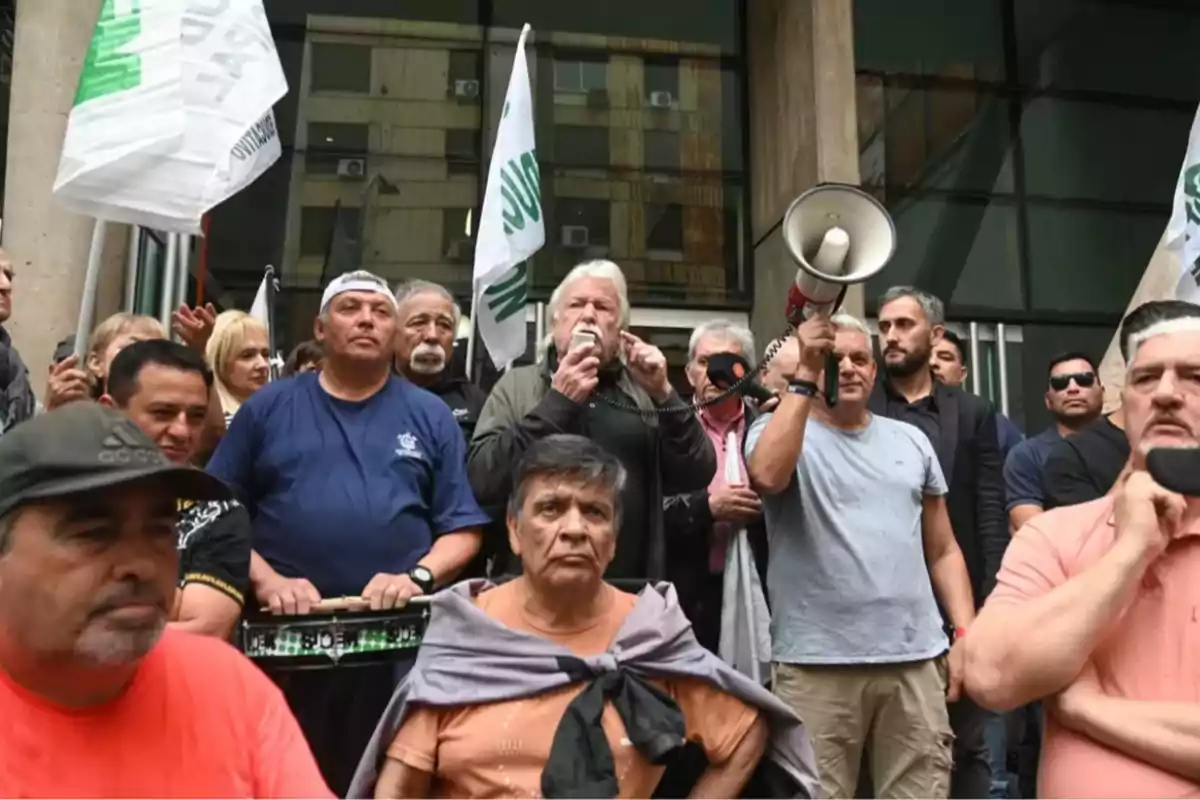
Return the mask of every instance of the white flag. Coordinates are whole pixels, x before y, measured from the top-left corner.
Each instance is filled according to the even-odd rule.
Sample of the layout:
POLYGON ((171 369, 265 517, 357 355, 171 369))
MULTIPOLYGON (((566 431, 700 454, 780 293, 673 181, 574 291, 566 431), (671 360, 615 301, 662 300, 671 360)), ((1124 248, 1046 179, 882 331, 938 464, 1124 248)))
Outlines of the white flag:
POLYGON ((81 214, 173 232, 199 234, 202 214, 250 184, 280 157, 281 148, 272 107, 288 90, 261 0, 103 0, 68 125, 53 194, 67 207, 81 214))
POLYGON ((500 368, 523 355, 526 349, 525 309, 528 291, 528 260, 545 244, 545 235, 535 137, 531 88, 524 44, 531 29, 527 23, 521 31, 490 166, 476 244, 473 279, 475 303, 472 312, 494 365, 500 368))
POLYGON ((269 330, 270 324, 270 315, 268 309, 268 280, 272 279, 271 273, 267 273, 262 280, 258 289, 250 310, 249 314, 269 330))
POLYGON ((1169 247, 1180 254, 1180 273, 1175 295, 1177 299, 1193 302, 1200 302, 1200 266, 1196 265, 1200 257, 1200 108, 1198 108, 1190 133, 1186 155, 1177 181, 1171 218, 1168 224, 1166 238, 1169 247))

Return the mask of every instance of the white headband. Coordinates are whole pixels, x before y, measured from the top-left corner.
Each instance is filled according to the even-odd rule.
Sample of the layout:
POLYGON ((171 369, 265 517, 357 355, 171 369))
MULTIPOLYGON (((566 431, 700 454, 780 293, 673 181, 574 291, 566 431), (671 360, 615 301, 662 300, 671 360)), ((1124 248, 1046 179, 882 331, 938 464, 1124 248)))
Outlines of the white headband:
POLYGON ((1200 332, 1200 317, 1182 317, 1158 322, 1141 331, 1131 335, 1125 356, 1127 365, 1131 365, 1140 346, 1151 338, 1168 334, 1200 332))
POLYGON ((330 282, 323 294, 320 307, 321 312, 325 312, 334 298, 339 295, 348 292, 369 292, 379 294, 386 298, 395 310, 397 305, 394 294, 384 281, 371 273, 363 271, 358 271, 342 275, 330 282))

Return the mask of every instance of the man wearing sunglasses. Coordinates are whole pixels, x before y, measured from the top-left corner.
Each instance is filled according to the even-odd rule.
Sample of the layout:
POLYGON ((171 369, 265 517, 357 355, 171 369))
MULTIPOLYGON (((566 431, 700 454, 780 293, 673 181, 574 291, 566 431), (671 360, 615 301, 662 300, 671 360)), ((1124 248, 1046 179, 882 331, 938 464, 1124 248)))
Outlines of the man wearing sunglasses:
POLYGON ((1014 532, 1044 510, 1043 469, 1050 452, 1058 442, 1096 420, 1101 414, 1103 392, 1095 362, 1088 355, 1078 352, 1067 352, 1054 357, 1049 361, 1048 384, 1044 397, 1045 406, 1055 422, 1040 434, 1025 441, 1013 448, 1005 462, 1004 473, 1009 521, 1014 532))

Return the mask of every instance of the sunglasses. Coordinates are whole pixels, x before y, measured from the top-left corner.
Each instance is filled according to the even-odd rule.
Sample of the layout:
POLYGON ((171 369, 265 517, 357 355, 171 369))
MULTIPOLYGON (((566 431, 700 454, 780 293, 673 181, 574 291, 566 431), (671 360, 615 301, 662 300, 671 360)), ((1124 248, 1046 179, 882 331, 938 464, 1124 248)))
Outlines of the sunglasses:
POLYGON ((1073 379, 1079 387, 1084 389, 1092 387, 1096 379, 1095 373, 1090 372, 1052 376, 1048 379, 1051 388, 1056 391, 1065 391, 1069 386, 1073 379))

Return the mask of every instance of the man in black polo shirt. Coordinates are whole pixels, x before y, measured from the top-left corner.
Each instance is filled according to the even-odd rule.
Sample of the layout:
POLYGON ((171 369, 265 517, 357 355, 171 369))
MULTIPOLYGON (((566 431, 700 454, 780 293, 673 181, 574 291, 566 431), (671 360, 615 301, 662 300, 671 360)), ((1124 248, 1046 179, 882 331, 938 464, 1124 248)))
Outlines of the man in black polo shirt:
MULTIPOLYGON (((1087 502, 1103 496, 1111 490, 1129 460, 1130 449, 1124 430, 1124 414, 1119 409, 1056 444, 1047 457, 1042 476, 1047 509, 1087 502)), ((1118 336, 1122 355, 1127 358, 1130 340, 1136 334, 1160 322, 1200 316, 1200 305, 1178 300, 1148 301, 1130 312, 1122 322, 1118 336)))
MULTIPOLYGON (((113 359, 107 381, 107 392, 98 402, 124 411, 155 443, 172 462, 181 465, 190 464, 200 446, 210 399, 212 377, 199 353, 170 340, 162 339, 132 343, 113 359)), ((189 631, 228 638, 240 616, 249 579, 251 521, 246 511, 235 501, 181 502, 177 529, 180 570, 180 581, 170 625, 189 631)))
POLYGON ((396 369, 410 381, 435 394, 447 404, 469 443, 487 397, 485 392, 465 378, 455 377, 450 367, 453 358, 455 337, 461 318, 461 311, 450 292, 438 284, 421 280, 413 280, 396 287, 397 311, 396 369))
MULTIPOLYGON (((879 329, 886 379, 877 382, 869 407, 872 412, 914 425, 925 433, 933 445, 949 487, 947 503, 953 529, 968 568, 977 609, 990 592, 1010 537, 1004 506, 1004 487, 995 409, 986 400, 933 380, 930 368, 932 349, 944 334, 944 308, 940 299, 911 287, 893 287, 879 301, 879 329)), ((990 785, 990 768, 983 736, 988 713, 966 696, 948 707, 955 736, 951 797, 988 797, 990 785)), ((956 636, 970 635, 965 631, 955 631, 956 636)))

